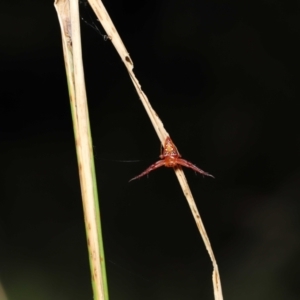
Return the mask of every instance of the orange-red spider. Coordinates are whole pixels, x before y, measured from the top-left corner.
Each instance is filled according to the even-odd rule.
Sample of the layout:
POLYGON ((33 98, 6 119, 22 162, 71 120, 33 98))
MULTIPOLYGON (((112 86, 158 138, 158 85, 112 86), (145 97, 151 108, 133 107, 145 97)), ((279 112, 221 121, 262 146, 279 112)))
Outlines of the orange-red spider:
POLYGON ((149 167, 143 172, 139 175, 131 179, 130 181, 137 179, 162 166, 170 167, 175 168, 179 166, 179 165, 184 166, 190 168, 199 173, 203 175, 209 176, 214 178, 214 176, 202 170, 193 164, 181 158, 181 156, 178 151, 176 147, 169 136, 165 139, 164 149, 161 155, 159 156, 161 159, 149 167))

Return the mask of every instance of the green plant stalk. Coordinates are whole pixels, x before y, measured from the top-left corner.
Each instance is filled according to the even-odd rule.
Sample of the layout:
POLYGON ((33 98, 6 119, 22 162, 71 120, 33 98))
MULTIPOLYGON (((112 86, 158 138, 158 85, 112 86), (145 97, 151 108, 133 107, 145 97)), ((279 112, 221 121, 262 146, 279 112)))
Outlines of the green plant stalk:
POLYGON ((92 141, 85 88, 81 51, 80 24, 78 2, 77 0, 56 0, 54 5, 57 11, 62 34, 63 49, 67 78, 74 132, 82 197, 86 232, 92 281, 93 292, 95 300, 109 300, 106 272, 105 260, 101 226, 96 177, 92 147, 92 141))

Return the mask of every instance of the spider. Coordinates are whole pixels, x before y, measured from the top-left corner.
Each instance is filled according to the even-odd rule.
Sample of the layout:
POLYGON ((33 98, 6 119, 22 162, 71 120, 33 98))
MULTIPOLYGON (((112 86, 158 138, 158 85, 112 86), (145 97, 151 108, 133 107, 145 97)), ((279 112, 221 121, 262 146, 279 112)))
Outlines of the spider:
POLYGON ((181 158, 181 156, 178 151, 176 147, 172 141, 170 137, 167 137, 165 141, 163 153, 159 156, 160 160, 153 164, 149 167, 143 172, 139 175, 131 179, 130 181, 137 179, 162 166, 177 168, 179 165, 184 166, 190 168, 199 173, 203 175, 209 176, 214 178, 214 176, 202 170, 196 166, 189 162, 181 158))

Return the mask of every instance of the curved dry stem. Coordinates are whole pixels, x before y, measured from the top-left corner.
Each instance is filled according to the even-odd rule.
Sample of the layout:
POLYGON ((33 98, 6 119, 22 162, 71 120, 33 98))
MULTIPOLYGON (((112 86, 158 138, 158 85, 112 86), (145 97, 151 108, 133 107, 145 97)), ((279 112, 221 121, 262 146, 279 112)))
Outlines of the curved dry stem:
MULTIPOLYGON (((130 77, 142 103, 163 146, 166 139, 169 135, 165 129, 161 121, 156 113, 153 109, 147 97, 143 91, 133 71, 134 64, 117 31, 101 0, 88 0, 88 1, 106 32, 109 38, 115 47, 127 69, 130 77)), ((222 300, 223 298, 220 277, 216 260, 208 237, 188 184, 185 176, 181 168, 177 168, 175 171, 181 187, 189 205, 197 226, 213 264, 213 276, 214 295, 216 300, 222 300)))

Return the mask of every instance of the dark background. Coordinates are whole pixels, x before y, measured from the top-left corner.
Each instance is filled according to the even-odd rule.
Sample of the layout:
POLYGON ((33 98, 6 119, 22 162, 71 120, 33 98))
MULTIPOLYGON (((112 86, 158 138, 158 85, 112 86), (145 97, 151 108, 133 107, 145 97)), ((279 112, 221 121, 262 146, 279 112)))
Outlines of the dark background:
MULTIPOLYGON (((219 265, 225 299, 299 299, 300 176, 299 101, 300 1, 240 1, 186 0, 128 1, 112 0, 104 2, 134 62, 134 70, 145 92, 183 156, 217 178, 205 178, 187 169, 186 175, 212 244, 219 265)), ((91 284, 72 126, 59 25, 52 1, 7 1, 0 3, 0 281, 0 299, 19 300, 39 300, 92 299, 91 284)), ((82 22, 83 56, 94 146, 107 265, 110 296, 112 300, 153 299, 213 299, 211 278, 212 266, 176 177, 171 169, 161 168, 136 181, 127 182, 158 159, 160 143, 133 87, 126 70, 112 45, 82 22), (140 162, 123 162, 136 159, 140 162)), ((87 8, 82 7, 85 21, 91 21, 87 8)))

